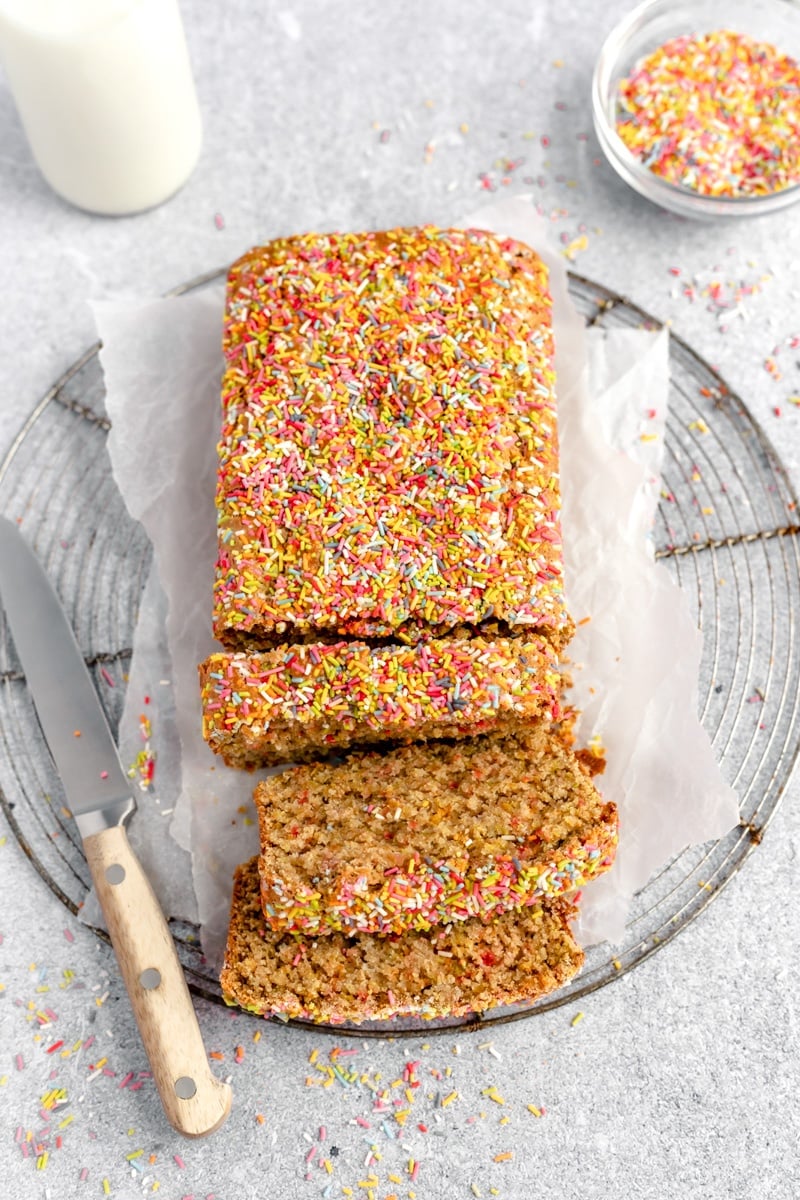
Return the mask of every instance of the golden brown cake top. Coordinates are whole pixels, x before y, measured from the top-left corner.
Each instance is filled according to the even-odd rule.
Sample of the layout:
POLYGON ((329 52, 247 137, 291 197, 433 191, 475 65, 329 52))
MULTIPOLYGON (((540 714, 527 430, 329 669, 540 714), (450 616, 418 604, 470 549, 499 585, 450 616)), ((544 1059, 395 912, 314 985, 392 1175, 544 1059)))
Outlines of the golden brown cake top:
POLYGON ((277 241, 241 257, 229 273, 224 339, 226 361, 217 499, 220 547, 215 588, 215 632, 227 644, 258 644, 283 633, 327 629, 353 636, 405 635, 492 620, 559 632, 568 624, 563 608, 552 335, 546 267, 528 247, 481 232, 423 228, 364 234, 314 234, 277 241))

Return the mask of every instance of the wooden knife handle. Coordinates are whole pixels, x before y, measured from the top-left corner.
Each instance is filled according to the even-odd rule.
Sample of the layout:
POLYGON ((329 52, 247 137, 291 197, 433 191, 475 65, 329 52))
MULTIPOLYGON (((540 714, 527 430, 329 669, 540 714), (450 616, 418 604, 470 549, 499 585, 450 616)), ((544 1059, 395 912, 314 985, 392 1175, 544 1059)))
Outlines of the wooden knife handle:
POLYGON ((211 1073, 193 1004, 168 926, 150 884, 132 850, 124 828, 120 824, 84 838, 85 852, 112 942, 167 1119, 178 1132, 192 1138, 210 1134, 223 1124, 231 1108, 231 1089, 211 1073))

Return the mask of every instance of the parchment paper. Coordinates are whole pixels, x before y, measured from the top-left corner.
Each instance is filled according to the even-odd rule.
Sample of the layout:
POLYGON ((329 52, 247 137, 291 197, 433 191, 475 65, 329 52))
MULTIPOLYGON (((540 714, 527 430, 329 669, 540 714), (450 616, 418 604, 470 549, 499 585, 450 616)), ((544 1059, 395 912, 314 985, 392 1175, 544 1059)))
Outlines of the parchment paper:
MULTIPOLYGON (((572 698, 582 711, 579 732, 582 742, 597 734, 607 752, 609 766, 598 785, 621 806, 621 840, 616 868, 586 889, 579 934, 585 942, 621 939, 631 896, 658 867, 686 845, 722 836, 737 820, 737 800, 722 779, 696 714, 700 641, 685 600, 664 569, 653 561, 650 531, 657 497, 668 389, 667 332, 585 330, 568 297, 564 260, 547 247, 547 227, 527 200, 518 198, 481 210, 462 222, 520 238, 542 253, 550 265, 556 338, 567 603, 580 628, 570 648, 575 683, 572 698)), ((201 739, 197 665, 215 646, 209 628, 216 547, 214 497, 221 369, 222 286, 216 285, 178 299, 104 302, 95 305, 112 427, 108 444, 113 470, 131 514, 143 522, 155 548, 155 566, 167 601, 166 636, 172 663, 167 676, 162 662, 149 662, 145 673, 169 679, 175 706, 158 714, 163 730, 153 729, 154 744, 168 748, 174 728, 180 739, 181 792, 158 759, 153 792, 142 796, 140 852, 170 915, 200 919, 206 955, 217 965, 224 945, 233 868, 258 850, 251 791, 261 775, 231 771, 212 755, 201 739), (172 852, 163 842, 164 809, 174 803, 172 852), (164 888, 164 855, 173 852, 175 866, 164 888), (180 848, 191 851, 192 873, 180 848), (158 799, 158 818, 147 811, 158 799)), ((138 730, 138 698, 132 694, 123 723, 138 730)), ((144 598, 142 612, 159 599, 155 585, 144 598)))

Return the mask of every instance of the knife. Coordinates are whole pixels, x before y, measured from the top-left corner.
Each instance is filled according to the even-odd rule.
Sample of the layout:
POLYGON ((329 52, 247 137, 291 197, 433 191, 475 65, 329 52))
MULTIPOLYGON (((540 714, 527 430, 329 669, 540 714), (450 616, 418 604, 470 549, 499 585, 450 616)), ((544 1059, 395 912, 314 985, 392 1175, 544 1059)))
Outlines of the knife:
POLYGON ((164 915, 126 836, 125 821, 136 809, 134 794, 123 770, 106 718, 67 616, 40 562, 14 523, 0 516, 0 596, 38 717, 83 841, 85 853, 118 962, 167 1119, 178 1132, 190 1137, 203 1137, 221 1126, 230 1112, 231 1089, 211 1073, 195 1011, 164 915))

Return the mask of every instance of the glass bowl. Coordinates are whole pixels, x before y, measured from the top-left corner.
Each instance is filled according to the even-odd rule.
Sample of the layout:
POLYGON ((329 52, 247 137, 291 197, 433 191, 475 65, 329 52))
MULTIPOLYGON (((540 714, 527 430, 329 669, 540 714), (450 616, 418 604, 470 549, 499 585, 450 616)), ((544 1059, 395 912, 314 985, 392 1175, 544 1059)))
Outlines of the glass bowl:
POLYGON ((609 35, 599 55, 593 76, 592 102, 595 130, 606 158, 622 179, 643 196, 674 213, 701 219, 751 216, 777 211, 800 199, 800 183, 764 195, 736 197, 712 197, 671 182, 653 172, 635 157, 616 132, 617 93, 620 82, 628 76, 637 62, 672 38, 687 34, 731 30, 771 44, 800 62, 800 7, 787 0, 648 0, 624 18, 609 35))

